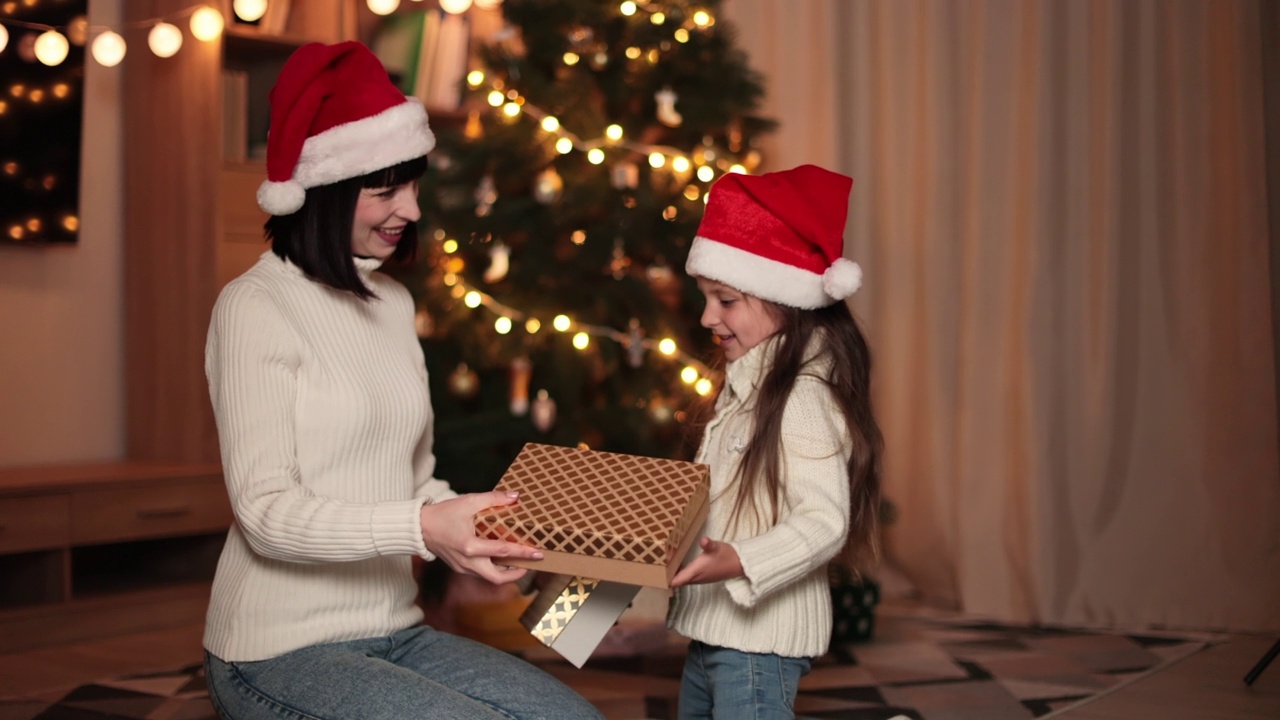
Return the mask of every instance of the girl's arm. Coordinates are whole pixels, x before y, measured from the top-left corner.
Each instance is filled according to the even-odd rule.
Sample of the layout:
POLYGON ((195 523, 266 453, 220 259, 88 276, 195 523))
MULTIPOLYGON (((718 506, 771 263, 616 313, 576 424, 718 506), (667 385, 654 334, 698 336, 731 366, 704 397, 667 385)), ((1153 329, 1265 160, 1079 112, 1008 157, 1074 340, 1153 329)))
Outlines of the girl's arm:
POLYGON ((846 463, 850 447, 847 429, 827 387, 817 378, 802 375, 797 381, 784 411, 781 430, 784 471, 784 494, 779 524, 758 536, 730 543, 742 565, 743 577, 726 580, 726 586, 736 603, 747 607, 753 606, 763 598, 822 567, 840 551, 848 533, 850 518, 849 484, 846 463))

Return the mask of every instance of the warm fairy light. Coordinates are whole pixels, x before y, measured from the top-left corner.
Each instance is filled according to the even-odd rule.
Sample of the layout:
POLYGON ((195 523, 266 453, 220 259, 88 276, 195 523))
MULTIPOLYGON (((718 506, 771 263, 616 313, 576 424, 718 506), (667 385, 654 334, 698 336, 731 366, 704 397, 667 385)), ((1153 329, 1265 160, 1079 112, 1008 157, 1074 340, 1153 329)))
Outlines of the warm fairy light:
POLYGON ((39 233, 42 228, 42 221, 38 218, 30 218, 26 224, 28 230, 33 233, 39 233))
POLYGON ((623 136, 623 128, 617 124, 610 124, 605 131, 605 136, 610 140, 616 142, 620 140, 623 136))
POLYGON ((566 315, 560 314, 553 319, 553 325, 554 329, 560 332, 567 331, 571 326, 571 321, 566 315))
POLYGON ((496 318, 494 326, 495 330, 498 334, 507 335, 512 329, 512 322, 511 318, 504 316, 496 318))
POLYGON ((635 14, 637 10, 637 4, 631 0, 627 0, 620 5, 620 12, 625 16, 631 16, 635 14))
POLYGON ((672 205, 668 205, 663 211, 662 215, 665 220, 672 221, 676 218, 678 213, 678 209, 672 205))
POLYGON ((182 32, 174 25, 164 22, 159 22, 151 30, 148 35, 148 44, 153 53, 160 58, 167 58, 176 54, 181 47, 183 40, 182 32))
POLYGON ((9 34, 6 28, 2 25, 0 25, 0 53, 4 50, 7 45, 9 37, 9 34))
POLYGON ((39 104, 44 98, 44 90, 36 88, 30 91, 27 98, 34 104, 39 104))
POLYGON ((687 384, 692 384, 697 381, 699 374, 697 369, 691 366, 685 366, 680 373, 681 380, 687 384))
POLYGON ((580 61, 580 57, 577 53, 571 52, 565 52, 563 56, 563 61, 566 65, 571 66, 576 65, 580 61))
POLYGON ((450 238, 445 240, 442 244, 442 250, 446 253, 452 254, 458 250, 458 242, 454 239, 450 238))
POLYGON ((553 116, 545 116, 541 122, 541 126, 543 130, 550 133, 558 130, 560 126, 558 119, 553 116))
POLYGON ((705 182, 709 182, 713 180, 715 176, 714 169, 709 166, 706 165, 699 167, 696 173, 699 180, 705 182))
POLYGON ((455 299, 460 299, 464 297, 467 292, 465 286, 461 284, 457 284, 450 289, 450 296, 455 299))
POLYGON ((224 25, 224 20, 220 12, 210 6, 203 6, 195 11, 190 20, 190 27, 193 36, 202 41, 211 41, 217 39, 223 31, 224 25))
POLYGON ((588 152, 587 157, 588 161, 592 164, 597 165, 601 164, 605 158, 604 152, 599 148, 593 148, 588 152))
POLYGON ((61 225, 67 230, 71 232, 77 232, 79 225, 79 221, 77 216, 73 215, 68 215, 63 217, 61 225))
POLYGON ((541 328, 541 322, 536 318, 529 318, 525 324, 525 329, 528 334, 536 334, 541 328))
POLYGON ((586 237, 586 232, 580 229, 574 231, 571 235, 571 240, 573 244, 581 246, 585 243, 586 237))
POLYGON ((666 163, 666 156, 659 152, 651 152, 648 157, 648 161, 651 167, 658 169, 664 167, 666 163))
POLYGON ((17 174, 18 170, 18 163, 11 161, 7 161, 0 168, 6 175, 13 176, 17 174))
POLYGON ((64 83, 58 83, 53 86, 52 91, 55 98, 64 99, 70 94, 70 87, 64 83))
POLYGON ((658 345, 658 349, 660 353, 666 356, 674 355, 677 349, 675 341, 670 338, 663 338, 658 345))
MULTIPOLYGON (((366 0, 367 7, 375 14, 384 16, 389 15, 395 11, 399 5, 399 0, 366 0)), ((442 9, 446 3, 442 2, 442 9)))
POLYGON ((709 13, 700 9, 694 13, 693 18, 694 24, 701 28, 704 28, 714 23, 709 13))
POLYGON ((265 14, 267 8, 267 4, 266 0, 234 0, 233 5, 233 11, 236 16, 242 20, 248 22, 253 22, 261 19, 265 14))
POLYGON ((23 228, 19 225, 12 225, 9 229, 8 233, 10 237, 16 240, 21 239, 24 233, 23 228))
POLYGON ((469 10, 472 4, 472 0, 440 0, 439 5, 444 12, 455 15, 464 13, 469 10))
POLYGON ((661 56, 658 49, 654 48, 649 50, 646 54, 646 60, 651 64, 657 64, 661 56))
POLYGON ((3 100, 0 100, 0 115, 4 115, 7 112, 8 106, 7 102, 3 100))
POLYGON ((672 169, 677 172, 681 173, 686 172, 690 169, 691 164, 688 158, 681 155, 682 156, 677 156, 672 159, 672 169))
POLYGON ((488 94, 487 99, 488 104, 493 107, 499 107, 504 104, 506 98, 504 94, 497 90, 493 90, 488 94))
POLYGON ((566 137, 561 137, 556 142, 555 147, 558 153, 563 154, 569 153, 574 148, 572 140, 566 137))
POLYGON ((712 383, 710 379, 706 378, 699 378, 694 385, 695 391, 700 395, 704 396, 710 393, 712 389, 712 383))
POLYGON ((508 118, 514 119, 520 115, 521 111, 520 105, 514 102, 508 102, 503 107, 503 114, 508 118))
POLYGON ((448 259, 444 265, 445 272, 458 273, 463 271, 465 267, 465 261, 460 257, 455 256, 448 259))
POLYGON ((733 164, 729 169, 729 173, 742 174, 747 174, 747 170, 743 165, 739 164, 733 164))
POLYGON ((578 332, 573 336, 572 343, 575 348, 579 350, 585 350, 588 346, 590 342, 590 339, 588 334, 584 332, 578 332))
POLYGON ((655 25, 661 25, 665 22, 666 18, 665 13, 659 11, 653 13, 650 17, 651 23, 655 25))
POLYGON ((473 291, 468 291, 464 297, 464 304, 468 307, 473 309, 477 307, 481 304, 482 300, 480 293, 473 291))
POLYGON ((483 83, 485 78, 485 74, 482 70, 476 69, 468 72, 467 79, 468 85, 472 87, 477 87, 483 83))
POLYGON ((675 31, 674 36, 677 41, 681 43, 687 43, 690 37, 688 31, 684 28, 680 28, 675 31))
POLYGON ((457 285, 459 279, 457 274, 449 272, 446 272, 442 277, 442 281, 445 286, 450 287, 457 285))
POLYGON ((69 44, 65 36, 54 30, 48 30, 37 37, 34 44, 34 53, 39 61, 48 66, 56 66, 63 62, 68 54, 69 44))
POLYGON ((637 46, 631 46, 626 49, 625 53, 628 58, 633 60, 639 58, 642 54, 643 51, 637 46))
POLYGON ((699 188, 695 185, 691 184, 685 187, 683 194, 685 198, 691 201, 697 200, 701 194, 699 188))

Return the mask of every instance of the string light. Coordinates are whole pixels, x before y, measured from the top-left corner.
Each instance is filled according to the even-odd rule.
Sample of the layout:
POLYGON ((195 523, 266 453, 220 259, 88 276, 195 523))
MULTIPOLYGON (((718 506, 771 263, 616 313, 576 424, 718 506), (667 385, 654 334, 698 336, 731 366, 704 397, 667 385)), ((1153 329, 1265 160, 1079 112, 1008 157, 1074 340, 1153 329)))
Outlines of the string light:
MULTIPOLYGON (((373 13, 384 16, 389 15, 395 11, 399 5, 399 0, 367 0, 366 4, 373 13)), ((442 1, 442 8, 444 4, 442 1)))
MULTIPOLYGON (((92 41, 88 42, 91 57, 103 67, 114 67, 122 61, 127 52, 127 45, 121 34, 112 28, 104 26, 92 26, 81 16, 72 20, 64 27, 60 27, 0 17, 0 51, 4 50, 8 42, 10 32, 6 25, 37 31, 41 33, 30 46, 30 55, 23 55, 28 60, 35 59, 47 65, 56 65, 64 61, 69 49, 68 40, 82 46, 92 36, 92 41)), ((170 57, 182 47, 183 32, 173 23, 189 16, 188 25, 193 36, 202 41, 212 41, 221 36, 225 26, 225 20, 221 12, 212 5, 197 4, 166 16, 123 23, 119 29, 148 28, 148 45, 158 57, 170 57)), ((267 0, 236 0, 233 6, 237 17, 249 21, 260 19, 265 12, 267 0)))
POLYGON ((240 20, 251 23, 259 20, 265 15, 267 7, 267 0, 234 0, 233 5, 233 12, 240 20))
POLYGON ((190 21, 190 26, 193 36, 202 41, 208 42, 217 39, 222 33, 224 26, 224 20, 221 13, 211 7, 205 6, 197 9, 193 14, 190 21))
POLYGON ((461 14, 469 10, 472 4, 472 0, 440 0, 439 4, 441 9, 445 12, 451 14, 461 14))
POLYGON ((69 48, 69 44, 65 36, 55 30, 51 29, 38 36, 35 41, 34 48, 35 55, 40 62, 48 66, 56 66, 66 59, 69 48))
POLYGON ((94 59, 101 65, 105 67, 114 67, 122 61, 126 53, 126 46, 124 40, 119 34, 108 30, 96 37, 91 44, 91 53, 94 59))
POLYGON ((161 58, 173 57, 181 47, 183 40, 181 31, 175 26, 166 22, 160 22, 155 25, 148 34, 148 45, 154 54, 161 58))
POLYGON ((0 25, 0 53, 4 50, 8 43, 9 35, 8 30, 2 25, 0 25))

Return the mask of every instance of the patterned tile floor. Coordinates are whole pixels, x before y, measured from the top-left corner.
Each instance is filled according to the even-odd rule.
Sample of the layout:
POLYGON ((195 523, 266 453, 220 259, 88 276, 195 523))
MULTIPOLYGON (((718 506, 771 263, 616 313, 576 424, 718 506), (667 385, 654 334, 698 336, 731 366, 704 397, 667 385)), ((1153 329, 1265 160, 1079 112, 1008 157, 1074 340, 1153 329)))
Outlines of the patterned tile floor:
MULTIPOLYGON (((801 717, 850 720, 886 720, 900 714, 915 720, 1006 720, 1044 718, 1120 686, 1201 649, 1213 638, 1148 634, 1115 634, 1058 629, 1017 627, 961 619, 903 614, 877 618, 876 638, 869 642, 834 647, 803 680, 796 708, 801 717)), ((168 672, 114 679, 31 698, 0 700, 0 720, 205 720, 214 718, 198 664, 168 672)), ((650 643, 642 656, 626 656, 616 647, 612 657, 595 657, 581 670, 575 669, 544 648, 526 652, 528 658, 575 686, 611 719, 674 718, 675 696, 683 655, 683 642, 669 636, 650 643)))

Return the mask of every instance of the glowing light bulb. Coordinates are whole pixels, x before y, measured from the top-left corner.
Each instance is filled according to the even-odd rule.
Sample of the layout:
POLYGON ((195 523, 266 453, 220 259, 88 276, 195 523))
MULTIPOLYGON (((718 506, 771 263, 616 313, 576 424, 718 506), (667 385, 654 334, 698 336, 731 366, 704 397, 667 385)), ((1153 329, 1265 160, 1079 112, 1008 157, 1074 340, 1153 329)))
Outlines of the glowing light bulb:
POLYGON ((648 161, 651 166, 656 169, 664 167, 666 163, 666 156, 659 152, 652 152, 648 157, 648 161))
POLYGON ((553 320, 553 325, 554 329, 560 332, 567 331, 571 325, 570 319, 565 315, 561 314, 556 316, 553 320))
POLYGON ((678 172, 687 172, 690 168, 690 160, 684 156, 678 156, 672 159, 672 169, 678 172))
POLYGON ((571 66, 576 65, 580 61, 580 57, 577 53, 571 52, 565 52, 563 56, 563 61, 566 65, 571 66))
POLYGON ((623 128, 617 124, 611 124, 605 129, 605 134, 608 139, 615 142, 621 139, 623 135, 623 128))
POLYGON ((2 25, 0 25, 0 53, 4 50, 7 45, 9 37, 9 34, 6 28, 2 25))
POLYGON ((598 148, 593 148, 588 152, 587 157, 588 160, 591 164, 598 165, 604 161, 605 157, 604 151, 598 148))
POLYGON ((508 118, 513 119, 517 117, 521 114, 521 110, 520 105, 514 102, 509 102, 504 105, 502 110, 504 115, 508 118))
POLYGON ((399 0, 365 0, 368 7, 374 14, 386 16, 392 13, 399 7, 399 0))
POLYGON ((687 384, 693 384, 699 377, 698 371, 693 366, 686 366, 681 370, 680 375, 681 380, 687 384))
POLYGON ((709 166, 704 165, 698 168, 697 173, 696 172, 698 179, 704 182, 709 182, 715 178, 715 171, 709 166))
POLYGON ((190 24, 192 35, 199 40, 207 42, 217 39, 223 31, 224 25, 223 17, 219 11, 209 6, 203 6, 196 10, 191 17, 190 24))
POLYGON ((579 350, 585 350, 588 346, 590 342, 589 336, 584 332, 578 332, 573 336, 572 343, 575 348, 579 350))
POLYGON ((664 12, 658 11, 660 12, 655 12, 650 16, 650 20, 653 25, 662 25, 665 21, 666 17, 664 12))
POLYGON ((735 164, 730 167, 729 172, 736 174, 747 174, 747 170, 743 165, 739 164, 735 164))
POLYGON ((485 78, 485 73, 481 70, 477 69, 469 72, 467 76, 467 81, 470 87, 477 87, 483 83, 485 78))
POLYGON ((681 43, 687 43, 690 37, 688 31, 684 28, 680 28, 675 31, 674 36, 677 41, 681 43))
POLYGON ((453 253, 457 251, 458 247, 458 242, 454 239, 446 239, 442 244, 442 250, 446 253, 453 253))
POLYGON ((461 14, 466 12, 472 6, 472 0, 440 0, 440 6, 443 11, 450 14, 461 14))
POLYGON ((563 154, 567 154, 573 150, 573 141, 566 137, 561 137, 556 142, 555 147, 558 153, 563 154))
POLYGON ((475 291, 468 291, 464 297, 464 304, 469 308, 473 309, 479 306, 482 300, 481 295, 475 291))
POLYGON ((34 46, 34 53, 39 61, 48 66, 57 66, 66 58, 69 47, 66 37, 54 30, 49 30, 37 37, 34 46))
POLYGON ((529 318, 525 324, 525 329, 528 334, 536 334, 541 328, 541 322, 536 318, 529 318))
POLYGON ((560 125, 558 119, 553 116, 546 116, 541 122, 542 129, 547 132, 554 132, 559 129, 560 125))
POLYGON ((635 14, 637 10, 637 4, 631 0, 627 0, 620 5, 620 12, 625 16, 631 16, 635 14))
POLYGON ((505 95, 501 92, 497 90, 493 90, 488 94, 487 99, 488 104, 493 107, 500 107, 505 101, 505 95))
POLYGON ((677 349, 675 341, 670 338, 663 338, 658 345, 658 349, 661 354, 668 356, 674 355, 677 349))
POLYGON ((495 324, 495 331, 499 334, 506 335, 512 330, 512 322, 511 318, 503 316, 496 319, 495 324))
POLYGON ((176 26, 161 21, 155 25, 148 34, 148 44, 153 53, 160 58, 167 58, 176 54, 181 47, 183 40, 182 33, 176 26))
POLYGON ((699 395, 706 396, 712 389, 712 384, 710 380, 706 378, 699 378, 694 385, 695 390, 699 395))
POLYGON ((700 10, 695 12, 693 18, 695 25, 701 28, 706 27, 712 24, 712 20, 710 14, 705 11, 700 10))
POLYGON ((265 14, 267 7, 267 0, 234 0, 233 5, 233 13, 240 19, 246 22, 254 22, 260 20, 265 14))

